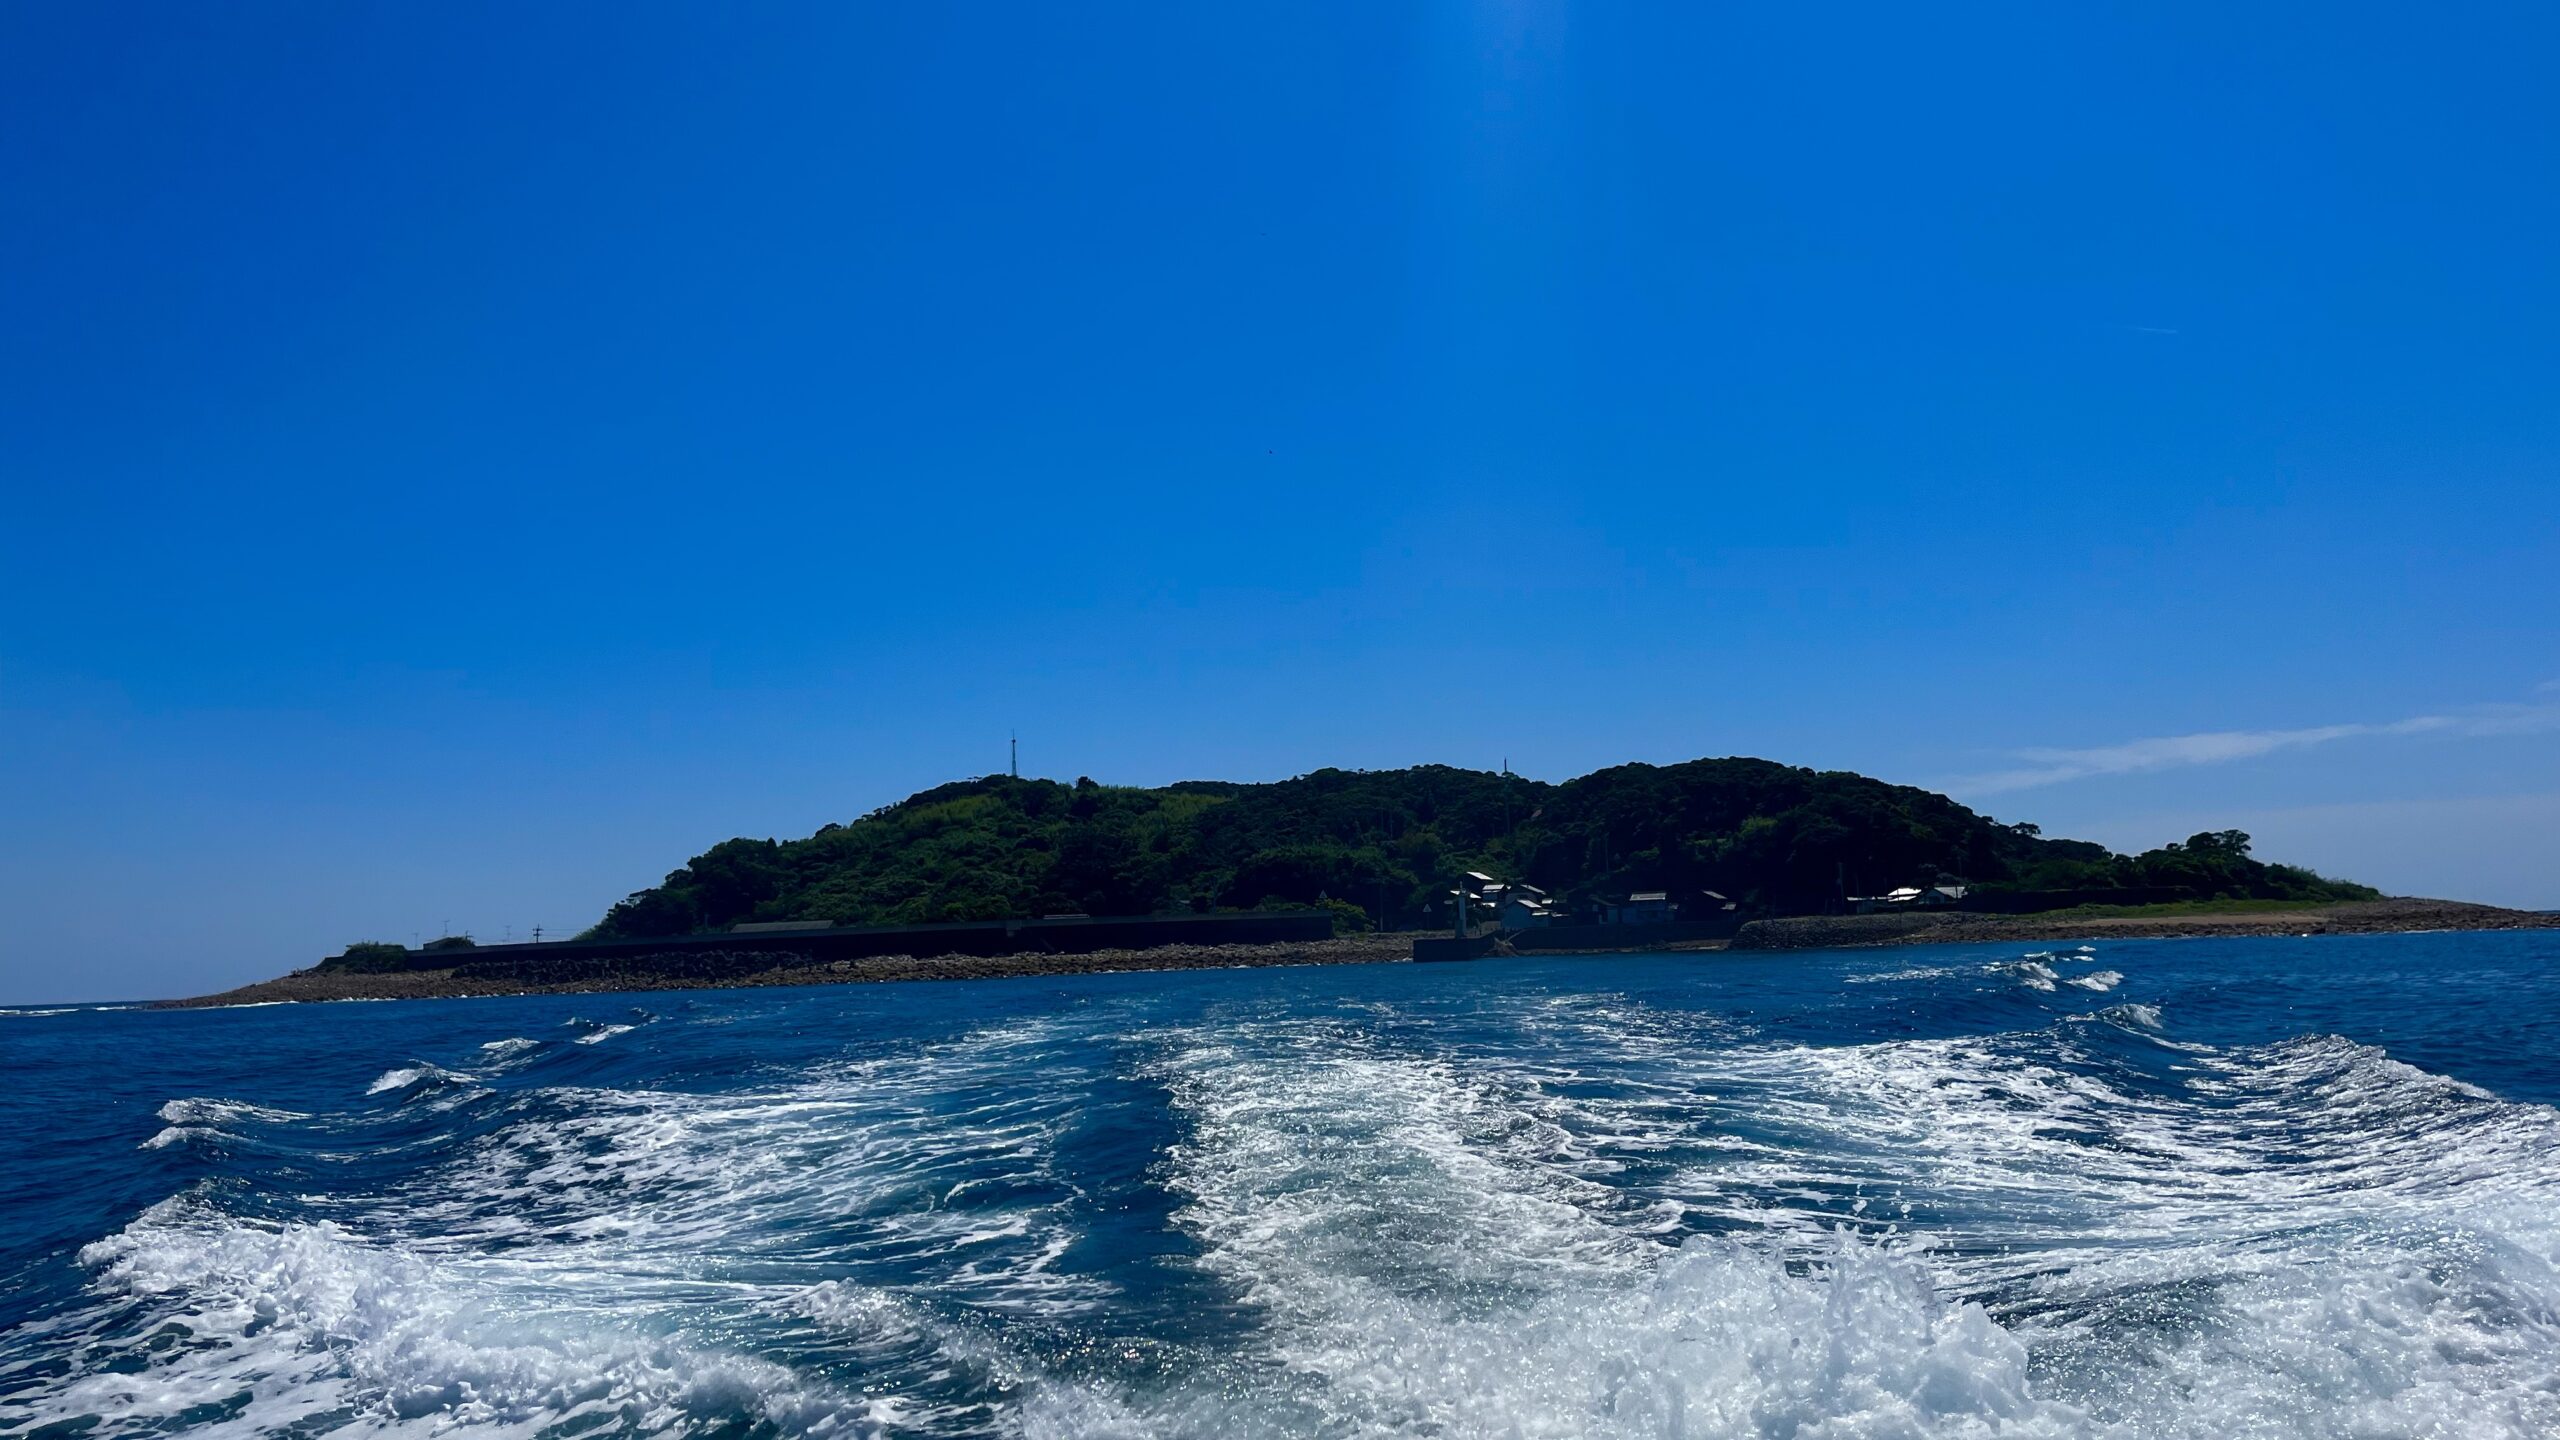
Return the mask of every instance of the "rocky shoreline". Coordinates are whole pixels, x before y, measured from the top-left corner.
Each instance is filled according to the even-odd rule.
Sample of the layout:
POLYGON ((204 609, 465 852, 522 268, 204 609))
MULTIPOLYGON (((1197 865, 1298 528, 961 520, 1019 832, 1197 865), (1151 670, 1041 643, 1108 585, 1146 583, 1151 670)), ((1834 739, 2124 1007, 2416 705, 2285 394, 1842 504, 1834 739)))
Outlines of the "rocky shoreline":
POLYGON ((602 960, 567 959, 494 967, 372 972, 314 968, 212 995, 160 1002, 160 1008, 205 1008, 290 1002, 435 998, 935 980, 1407 961, 1412 948, 1409 934, 1383 934, 1279 944, 1199 946, 1178 945, 1071 953, 1037 952, 995 956, 883 956, 816 964, 787 951, 724 955, 716 960, 683 952, 602 960))
POLYGON ((2333 904, 2314 908, 2184 915, 2003 916, 1957 913, 1799 917, 1753 921, 1744 925, 1730 946, 1734 950, 1775 951, 1908 945, 2218 936, 2270 936, 2389 933, 2441 930, 2560 929, 2560 915, 2449 901, 2405 898, 2333 904))

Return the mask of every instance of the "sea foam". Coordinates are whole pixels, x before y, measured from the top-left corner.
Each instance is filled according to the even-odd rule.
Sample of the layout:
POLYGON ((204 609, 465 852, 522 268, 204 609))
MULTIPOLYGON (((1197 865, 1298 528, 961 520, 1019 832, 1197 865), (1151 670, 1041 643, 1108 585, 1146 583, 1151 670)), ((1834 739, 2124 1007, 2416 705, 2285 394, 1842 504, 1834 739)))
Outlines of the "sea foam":
MULTIPOLYGON (((479 1081, 419 1060, 382 1074, 370 1103, 246 1087, 320 1113, 201 1096, 162 1104, 164 1146, 224 1143, 133 1162, 186 1187, 81 1251, 77 1291, 0 1344, 0 1432, 61 1424, 88 1434, 726 1435, 1136 1437, 1465 1436, 1916 1440, 2551 1436, 2560 1417, 2560 1116, 2331 1034, 2219 1047, 2178 1035, 2152 1003, 2066 1015, 2020 972, 1962 953, 1893 982, 1725 1004, 1723 969, 1661 999, 1668 965, 1597 987, 1494 970, 1340 999, 1305 976, 1237 979, 1169 1019, 1166 994, 1073 989, 1045 1013, 830 1049, 761 1019, 748 1000, 725 1054, 680 1020, 551 1057, 580 1084, 539 1084, 530 1041, 482 1045, 479 1081), (1893 1024, 1819 1028, 1802 1018, 1822 1005, 1876 1006, 1893 1024)), ((2053 973, 2045 978, 2112 997, 2119 971, 2053 973)), ((1019 988, 956 997, 992 1009, 1048 1003, 1019 988)))

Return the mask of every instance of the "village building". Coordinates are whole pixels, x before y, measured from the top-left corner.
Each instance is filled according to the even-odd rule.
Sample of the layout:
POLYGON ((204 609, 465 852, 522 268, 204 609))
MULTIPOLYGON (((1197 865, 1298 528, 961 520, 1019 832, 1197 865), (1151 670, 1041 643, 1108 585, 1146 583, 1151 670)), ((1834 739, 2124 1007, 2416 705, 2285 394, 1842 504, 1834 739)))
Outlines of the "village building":
POLYGON ((1603 923, 1631 925, 1668 923, 1676 918, 1679 909, 1671 900, 1667 891, 1634 892, 1619 902, 1606 907, 1603 923))
POLYGON ((1864 914, 1906 909, 1938 909, 1959 907, 1969 892, 1969 887, 1958 884, 1925 887, 1909 886, 1897 888, 1879 896, 1845 897, 1853 913, 1864 914))
POLYGON ((1542 898, 1515 892, 1503 899, 1498 911, 1503 928, 1509 930, 1543 928, 1558 921, 1558 908, 1542 898))

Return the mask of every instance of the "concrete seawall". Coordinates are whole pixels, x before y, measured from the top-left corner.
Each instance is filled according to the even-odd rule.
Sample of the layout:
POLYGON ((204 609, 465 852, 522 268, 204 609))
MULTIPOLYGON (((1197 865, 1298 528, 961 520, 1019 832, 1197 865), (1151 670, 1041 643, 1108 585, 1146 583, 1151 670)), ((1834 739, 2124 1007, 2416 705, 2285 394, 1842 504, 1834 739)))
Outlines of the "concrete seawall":
POLYGON ((1739 930, 1739 918, 1728 916, 1708 920, 1663 922, 1651 924, 1558 925, 1508 932, 1506 938, 1518 952, 1593 952, 1606 953, 1710 944, 1731 939, 1739 930))

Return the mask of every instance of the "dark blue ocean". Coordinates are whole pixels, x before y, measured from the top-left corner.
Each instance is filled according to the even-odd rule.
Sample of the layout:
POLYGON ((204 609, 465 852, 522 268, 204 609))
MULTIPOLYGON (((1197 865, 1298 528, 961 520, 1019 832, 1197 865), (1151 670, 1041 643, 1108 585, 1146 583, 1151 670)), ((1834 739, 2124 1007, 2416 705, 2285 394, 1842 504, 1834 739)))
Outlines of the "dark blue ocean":
POLYGON ((2560 1416, 2560 933, 1919 948, 1777 957, 1649 956, 194 1011, 24 1009, 0 1014, 0 1433, 47 1435, 785 1435, 1649 1437, 2553 1437, 2560 1416))

